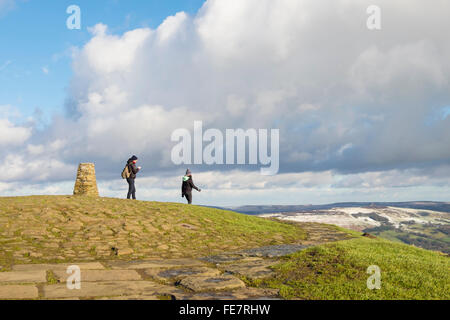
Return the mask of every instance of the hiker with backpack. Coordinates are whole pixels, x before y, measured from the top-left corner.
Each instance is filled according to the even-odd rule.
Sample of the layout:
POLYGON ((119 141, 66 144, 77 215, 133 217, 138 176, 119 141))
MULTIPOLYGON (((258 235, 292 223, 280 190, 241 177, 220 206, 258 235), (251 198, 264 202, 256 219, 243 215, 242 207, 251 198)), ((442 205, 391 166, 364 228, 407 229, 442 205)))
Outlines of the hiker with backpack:
POLYGON ((193 181, 191 170, 187 169, 186 174, 183 178, 182 187, 182 197, 186 197, 188 204, 192 204, 192 189, 196 189, 199 193, 202 190, 195 186, 195 185, 193 181))
POLYGON ((136 167, 136 162, 137 164, 138 159, 134 154, 127 162, 127 163, 122 173, 122 178, 127 180, 127 182, 129 186, 127 197, 127 199, 133 198, 133 200, 136 200, 136 194, 135 181, 137 173, 143 168, 139 167, 136 167))

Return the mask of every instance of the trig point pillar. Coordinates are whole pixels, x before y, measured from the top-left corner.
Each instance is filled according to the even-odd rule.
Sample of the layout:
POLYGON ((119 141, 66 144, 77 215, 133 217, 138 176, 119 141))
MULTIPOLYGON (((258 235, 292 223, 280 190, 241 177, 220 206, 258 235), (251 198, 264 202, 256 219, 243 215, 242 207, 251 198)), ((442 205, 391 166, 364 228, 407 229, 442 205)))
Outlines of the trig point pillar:
POLYGON ((74 195, 79 196, 91 196, 98 197, 99 195, 96 180, 95 165, 91 163, 81 163, 78 169, 76 181, 74 189, 74 195))

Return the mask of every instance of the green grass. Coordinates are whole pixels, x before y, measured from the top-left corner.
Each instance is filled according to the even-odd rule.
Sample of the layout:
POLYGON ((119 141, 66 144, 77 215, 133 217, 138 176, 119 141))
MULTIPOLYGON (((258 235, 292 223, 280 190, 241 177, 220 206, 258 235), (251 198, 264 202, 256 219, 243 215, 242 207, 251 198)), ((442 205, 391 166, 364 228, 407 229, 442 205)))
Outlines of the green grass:
POLYGON ((404 300, 415 299, 450 299, 450 261, 448 257, 440 253, 426 250, 382 239, 357 238, 313 247, 301 252, 285 257, 279 265, 275 266, 276 276, 269 279, 261 280, 250 284, 261 287, 279 288, 281 296, 286 299, 343 299, 347 300, 386 299, 404 300), (367 285, 367 280, 371 274, 366 274, 367 268, 372 265, 377 265, 381 270, 381 290, 368 290, 367 285))
POLYGON ((429 250, 439 251, 450 254, 450 238, 448 235, 449 229, 449 225, 436 225, 430 224, 426 225, 420 224, 409 224, 406 230, 390 226, 379 227, 365 230, 366 231, 377 236, 393 241, 409 244, 429 250))
POLYGON ((54 273, 53 271, 47 271, 46 276, 47 280, 47 284, 58 284, 59 282, 57 277, 54 273))
POLYGON ((133 259, 149 257, 171 258, 194 257, 267 245, 297 242, 306 239, 307 233, 301 226, 222 210, 174 203, 164 203, 105 198, 98 198, 63 196, 33 196, 29 197, 0 198, 0 270, 14 264, 21 263, 64 262, 109 259, 133 259), (111 254, 113 248, 118 250, 118 257, 111 254), (120 256, 121 252, 129 252, 133 254, 120 256))

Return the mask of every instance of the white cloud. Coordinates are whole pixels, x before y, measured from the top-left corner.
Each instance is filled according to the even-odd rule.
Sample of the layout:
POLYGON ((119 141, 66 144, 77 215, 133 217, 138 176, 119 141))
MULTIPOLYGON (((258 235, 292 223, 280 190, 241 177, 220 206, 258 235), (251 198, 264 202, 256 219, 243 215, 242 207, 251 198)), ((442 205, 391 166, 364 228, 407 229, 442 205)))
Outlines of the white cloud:
POLYGON ((31 128, 17 126, 15 125, 7 119, 0 119, 0 147, 4 147, 12 145, 19 145, 25 142, 31 135, 31 128))
POLYGON ((72 176, 75 180, 76 170, 76 166, 68 165, 57 159, 55 159, 48 155, 43 155, 40 157, 35 157, 35 155, 31 155, 31 157, 27 157, 20 155, 16 155, 11 153, 6 156, 1 164, 4 171, 2 175, 2 181, 10 182, 19 181, 27 181, 27 183, 36 182, 45 182, 51 180, 66 179, 72 176))
POLYGON ((46 148, 42 145, 33 145, 31 144, 27 146, 27 150, 30 155, 35 156, 39 155, 44 153, 45 149, 46 148))
MULTIPOLYGON (((431 6, 420 0, 379 1, 383 17, 383 29, 374 33, 366 29, 366 9, 372 2, 364 0, 278 0, 208 0, 195 18, 181 12, 164 21, 157 29, 139 28, 120 35, 109 34, 107 25, 99 24, 90 29, 93 38, 73 53, 73 76, 69 92, 71 118, 56 117, 51 127, 30 137, 29 129, 6 122, 1 123, 19 141, 31 140, 23 150, 15 150, 32 179, 66 179, 79 161, 96 161, 100 178, 116 177, 115 173, 130 154, 138 154, 149 171, 143 174, 159 180, 177 169, 170 163, 171 133, 176 128, 192 128, 194 120, 203 120, 206 128, 279 128, 281 135, 281 175, 271 179, 263 178, 256 173, 243 171, 230 172, 223 167, 204 167, 200 176, 210 188, 231 192, 233 188, 263 191, 267 188, 325 188, 382 188, 400 180, 402 186, 440 184, 441 180, 417 168, 433 169, 450 160, 450 117, 440 117, 430 125, 425 122, 430 114, 450 104, 450 44, 445 33, 450 27, 450 2, 438 0, 431 6), (50 161, 60 174, 54 176, 44 164, 50 161), (41 164, 45 173, 33 169, 41 164), (61 141, 56 148, 54 141, 61 141)), ((25 178, 24 170, 10 175, 9 180, 25 178)), ((0 158, 9 160, 13 152, 2 152, 0 158)), ((443 170, 441 175, 448 180, 450 172, 443 170)))
MULTIPOLYGON (((237 170, 224 173, 213 171, 194 173, 194 182, 203 192, 194 194, 196 204, 228 206, 251 204, 316 204, 349 201, 400 201, 425 200, 446 201, 450 186, 448 178, 450 166, 443 166, 431 172, 420 170, 396 170, 346 175, 338 174, 330 171, 324 172, 311 172, 282 174, 271 177, 263 177, 256 172, 244 172, 237 170)), ((154 176, 137 179, 136 183, 139 199, 176 202, 185 202, 180 196, 181 172, 179 176, 175 175, 160 177, 154 176)), ((127 190, 127 183, 118 179, 109 181, 99 181, 100 194, 107 196, 125 198, 127 190)))
POLYGON ((138 29, 125 33, 122 37, 107 34, 107 26, 102 24, 98 24, 90 30, 94 37, 82 50, 79 55, 75 54, 74 61, 74 71, 78 73, 78 77, 94 72, 94 77, 98 75, 105 75, 115 72, 124 72, 131 71, 131 67, 134 61, 138 49, 150 35, 152 31, 149 29, 138 29))
POLYGON ((177 34, 185 34, 185 23, 187 23, 188 17, 185 12, 179 12, 174 16, 170 16, 158 27, 157 32, 157 40, 160 45, 164 44, 174 39, 177 34))

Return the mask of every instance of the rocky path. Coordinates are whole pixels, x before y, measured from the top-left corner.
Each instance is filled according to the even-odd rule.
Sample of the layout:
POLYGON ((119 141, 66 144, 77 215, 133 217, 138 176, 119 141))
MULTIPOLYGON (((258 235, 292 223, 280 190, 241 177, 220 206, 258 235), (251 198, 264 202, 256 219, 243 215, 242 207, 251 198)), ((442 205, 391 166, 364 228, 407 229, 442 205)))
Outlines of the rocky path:
POLYGON ((38 264, 14 265, 11 271, 0 273, 0 300, 7 299, 106 299, 121 300, 125 299, 142 300, 173 299, 177 300, 238 299, 278 299, 278 291, 273 289, 260 289, 247 287, 240 278, 244 277, 251 280, 269 277, 274 274, 270 267, 278 262, 276 258, 307 248, 308 245, 293 244, 270 246, 222 254, 198 259, 159 259, 128 261, 89 262, 66 264, 38 264), (80 289, 68 289, 67 281, 73 272, 67 272, 70 266, 77 266, 80 271, 80 289))
POLYGON ((276 290, 249 288, 241 281, 237 275, 244 275, 255 278, 268 275, 271 271, 268 267, 276 261, 268 259, 242 256, 240 260, 231 255, 227 261, 224 254, 220 263, 216 264, 198 259, 188 259, 144 260, 127 262, 123 261, 76 263, 72 264, 56 264, 14 265, 11 271, 0 273, 0 299, 137 299, 141 300, 170 299, 184 300, 207 299, 276 299, 278 294, 276 290), (80 269, 80 289, 68 289, 67 280, 70 275, 66 272, 70 265, 77 265, 80 269))
POLYGON ((183 300, 232 299, 278 299, 278 291, 271 289, 260 289, 247 287, 240 277, 245 277, 251 280, 270 276, 274 273, 269 267, 277 263, 276 257, 283 256, 304 249, 306 245, 292 245, 270 246, 212 256, 199 259, 158 259, 131 261, 88 262, 68 264, 37 264, 17 265, 13 266, 11 271, 0 273, 0 299, 111 299, 118 300, 129 299, 146 300, 169 299, 183 300), (68 278, 73 274, 67 271, 70 266, 77 266, 80 270, 80 289, 69 289, 67 283, 68 278))
POLYGON ((168 259, 161 258, 126 261, 117 260, 84 262, 65 264, 29 264, 13 265, 7 272, 0 272, 0 300, 14 299, 39 300, 54 299, 85 300, 99 299, 118 300, 147 300, 170 299, 180 300, 263 299, 279 299, 278 290, 247 287, 241 279, 255 280, 275 275, 270 267, 278 263, 277 258, 296 252, 320 243, 345 239, 349 236, 340 232, 330 232, 330 229, 313 223, 308 229, 308 239, 299 244, 276 245, 232 252, 195 259, 184 258, 168 259), (67 280, 72 275, 67 273, 69 266, 77 266, 80 271, 80 289, 68 289, 67 280))

